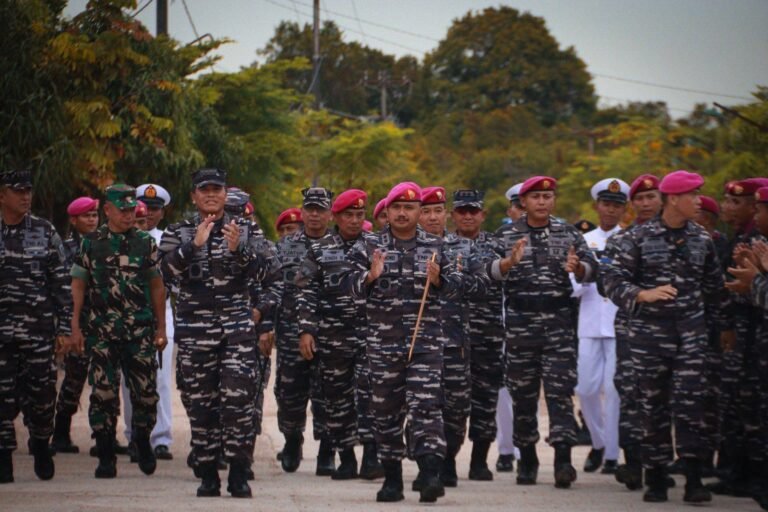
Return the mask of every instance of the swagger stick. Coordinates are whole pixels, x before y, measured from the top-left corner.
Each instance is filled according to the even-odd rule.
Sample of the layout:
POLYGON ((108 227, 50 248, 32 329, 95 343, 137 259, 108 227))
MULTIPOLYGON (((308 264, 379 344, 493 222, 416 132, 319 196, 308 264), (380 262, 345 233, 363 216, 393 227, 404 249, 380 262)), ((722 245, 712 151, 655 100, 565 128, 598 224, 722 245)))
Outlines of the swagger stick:
MULTIPOLYGON (((421 301, 419 310, 416 322, 414 329, 408 358, 408 362, 411 361, 419 328, 430 284, 429 281, 429 276, 427 271, 427 277, 423 294, 421 301)), ((435 262, 436 254, 437 253, 433 252, 430 262, 435 262)))

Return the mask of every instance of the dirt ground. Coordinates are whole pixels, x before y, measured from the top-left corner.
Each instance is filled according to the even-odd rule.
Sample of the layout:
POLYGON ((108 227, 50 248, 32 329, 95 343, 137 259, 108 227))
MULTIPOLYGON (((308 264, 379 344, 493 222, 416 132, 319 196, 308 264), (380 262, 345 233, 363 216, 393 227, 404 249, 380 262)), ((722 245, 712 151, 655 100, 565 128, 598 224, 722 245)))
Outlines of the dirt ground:
MULTIPOLYGON (((20 449, 14 453, 15 483, 0 486, 0 511, 48 512, 53 511, 200 511, 225 510, 229 512, 263 510, 287 512, 331 509, 339 511, 402 511, 421 506, 439 507, 447 510, 584 511, 672 511, 687 507, 682 501, 682 477, 677 477, 678 486, 670 492, 670 501, 665 504, 644 504, 639 491, 631 492, 615 482, 611 475, 587 474, 580 470, 589 448, 580 446, 573 450, 574 464, 579 471, 578 480, 570 490, 558 490, 553 487, 552 450, 542 442, 539 447, 541 466, 538 486, 516 486, 514 473, 496 473, 493 482, 472 482, 466 479, 471 448, 467 443, 458 458, 459 484, 434 505, 419 505, 418 494, 408 490, 416 472, 415 462, 405 461, 406 500, 397 504, 377 504, 374 497, 382 482, 358 480, 339 482, 314 475, 317 443, 309 438, 304 445, 305 459, 296 474, 284 473, 275 457, 284 441, 277 428, 275 402, 270 381, 265 404, 264 433, 257 441, 254 468, 256 480, 251 483, 253 499, 234 499, 226 495, 220 498, 195 498, 198 482, 185 464, 190 438, 189 424, 177 393, 174 398, 174 442, 171 448, 175 460, 159 462, 155 475, 146 476, 124 456, 118 456, 118 478, 111 480, 96 480, 93 475, 97 460, 87 455, 91 443, 87 417, 87 387, 81 402, 82 410, 73 418, 73 439, 80 446, 81 454, 60 454, 55 457, 56 477, 44 483, 34 476, 31 457, 26 450, 27 433, 18 419, 16 423, 20 449)), ((715 496, 713 503, 704 507, 711 511, 756 511, 760 508, 751 500, 715 496)), ((545 407, 542 403, 542 437, 546 431, 545 407)), ((494 445, 488 461, 494 465, 497 454, 494 445)))

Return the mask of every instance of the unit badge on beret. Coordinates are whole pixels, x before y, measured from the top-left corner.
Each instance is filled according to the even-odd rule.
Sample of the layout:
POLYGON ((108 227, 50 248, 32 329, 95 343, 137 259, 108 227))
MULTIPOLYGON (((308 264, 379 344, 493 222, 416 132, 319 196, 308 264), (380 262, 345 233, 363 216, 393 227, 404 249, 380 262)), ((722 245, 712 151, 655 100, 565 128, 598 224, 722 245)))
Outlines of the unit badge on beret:
POLYGON ((653 182, 651 179, 647 178, 643 180, 643 184, 646 189, 648 189, 652 188, 653 184, 653 182))
POLYGON ((443 195, 441 191, 437 191, 436 194, 438 198, 438 199, 442 199, 443 197, 443 195))
POLYGON ((295 222, 297 219, 297 218, 296 214, 291 213, 290 216, 290 220, 295 222))
POLYGON ((737 184, 734 184, 732 188, 733 193, 737 195, 742 194, 744 190, 742 186, 737 184))
POLYGON ((543 180, 542 184, 542 188, 546 189, 550 188, 551 184, 550 184, 549 180, 543 180))
POLYGON ((414 199, 416 194, 415 193, 414 191, 409 189, 410 190, 407 190, 405 194, 408 200, 409 199, 414 199))
POLYGON ((759 201, 760 201, 760 196, 759 192, 756 191, 755 194, 755 199, 759 201))
POLYGON ((620 186, 618 182, 619 181, 614 180, 612 181, 611 181, 608 187, 609 192, 616 193, 620 192, 620 186))
POLYGON ((363 207, 364 202, 362 198, 359 198, 357 201, 357 207, 363 207))

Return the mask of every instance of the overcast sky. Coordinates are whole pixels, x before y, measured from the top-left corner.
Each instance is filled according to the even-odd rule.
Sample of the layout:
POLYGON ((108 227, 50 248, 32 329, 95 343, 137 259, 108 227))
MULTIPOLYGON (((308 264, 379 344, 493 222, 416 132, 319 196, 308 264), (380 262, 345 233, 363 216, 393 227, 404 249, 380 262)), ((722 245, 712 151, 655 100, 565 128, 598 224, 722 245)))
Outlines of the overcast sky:
MULTIPOLYGON (((544 18, 550 31, 563 48, 573 45, 594 77, 594 84, 603 106, 632 101, 666 101, 673 116, 684 116, 698 102, 732 105, 746 102, 758 85, 768 85, 768 0, 520 0, 497 2, 482 0, 321 0, 321 19, 332 19, 344 30, 346 39, 360 42, 398 56, 410 54, 420 58, 436 46, 454 20, 469 11, 491 6, 506 5, 544 18), (686 89, 690 92, 657 86, 686 89)), ((264 46, 282 19, 311 24, 312 0, 185 0, 192 23, 181 0, 169 0, 169 33, 182 43, 195 39, 194 23, 197 33, 236 40, 219 51, 223 58, 216 66, 216 71, 236 71, 258 59, 256 51, 264 46)), ((138 0, 139 7, 152 3, 137 16, 154 34, 156 20, 155 3, 150 0, 138 0)), ((72 17, 84 8, 87 0, 71 0, 65 12, 72 17)))

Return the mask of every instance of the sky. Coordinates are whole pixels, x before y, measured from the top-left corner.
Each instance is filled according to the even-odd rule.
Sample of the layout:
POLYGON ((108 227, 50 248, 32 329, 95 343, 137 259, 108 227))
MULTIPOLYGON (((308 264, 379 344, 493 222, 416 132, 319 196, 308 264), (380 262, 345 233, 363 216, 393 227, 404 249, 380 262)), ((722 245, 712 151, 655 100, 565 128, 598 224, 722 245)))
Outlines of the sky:
MULTIPOLYGON (((686 116, 696 103, 736 105, 748 102, 757 85, 768 85, 768 0, 522 0, 490 2, 485 0, 321 0, 321 20, 331 19, 344 30, 346 40, 354 40, 397 56, 413 55, 420 59, 439 44, 454 20, 469 12, 504 5, 544 18, 547 27, 563 48, 573 46, 580 58, 586 62, 602 107, 634 101, 665 101, 674 117, 686 116)), ((169 34, 183 44, 195 40, 195 32, 235 40, 218 51, 222 58, 214 69, 219 72, 233 72, 260 59, 256 51, 265 46, 281 20, 311 23, 312 0, 169 0, 169 34)), ((149 3, 137 16, 154 34, 156 22, 156 6, 154 0, 137 0, 139 9, 149 3)), ((73 17, 85 7, 87 0, 71 0, 64 12, 73 17)))

